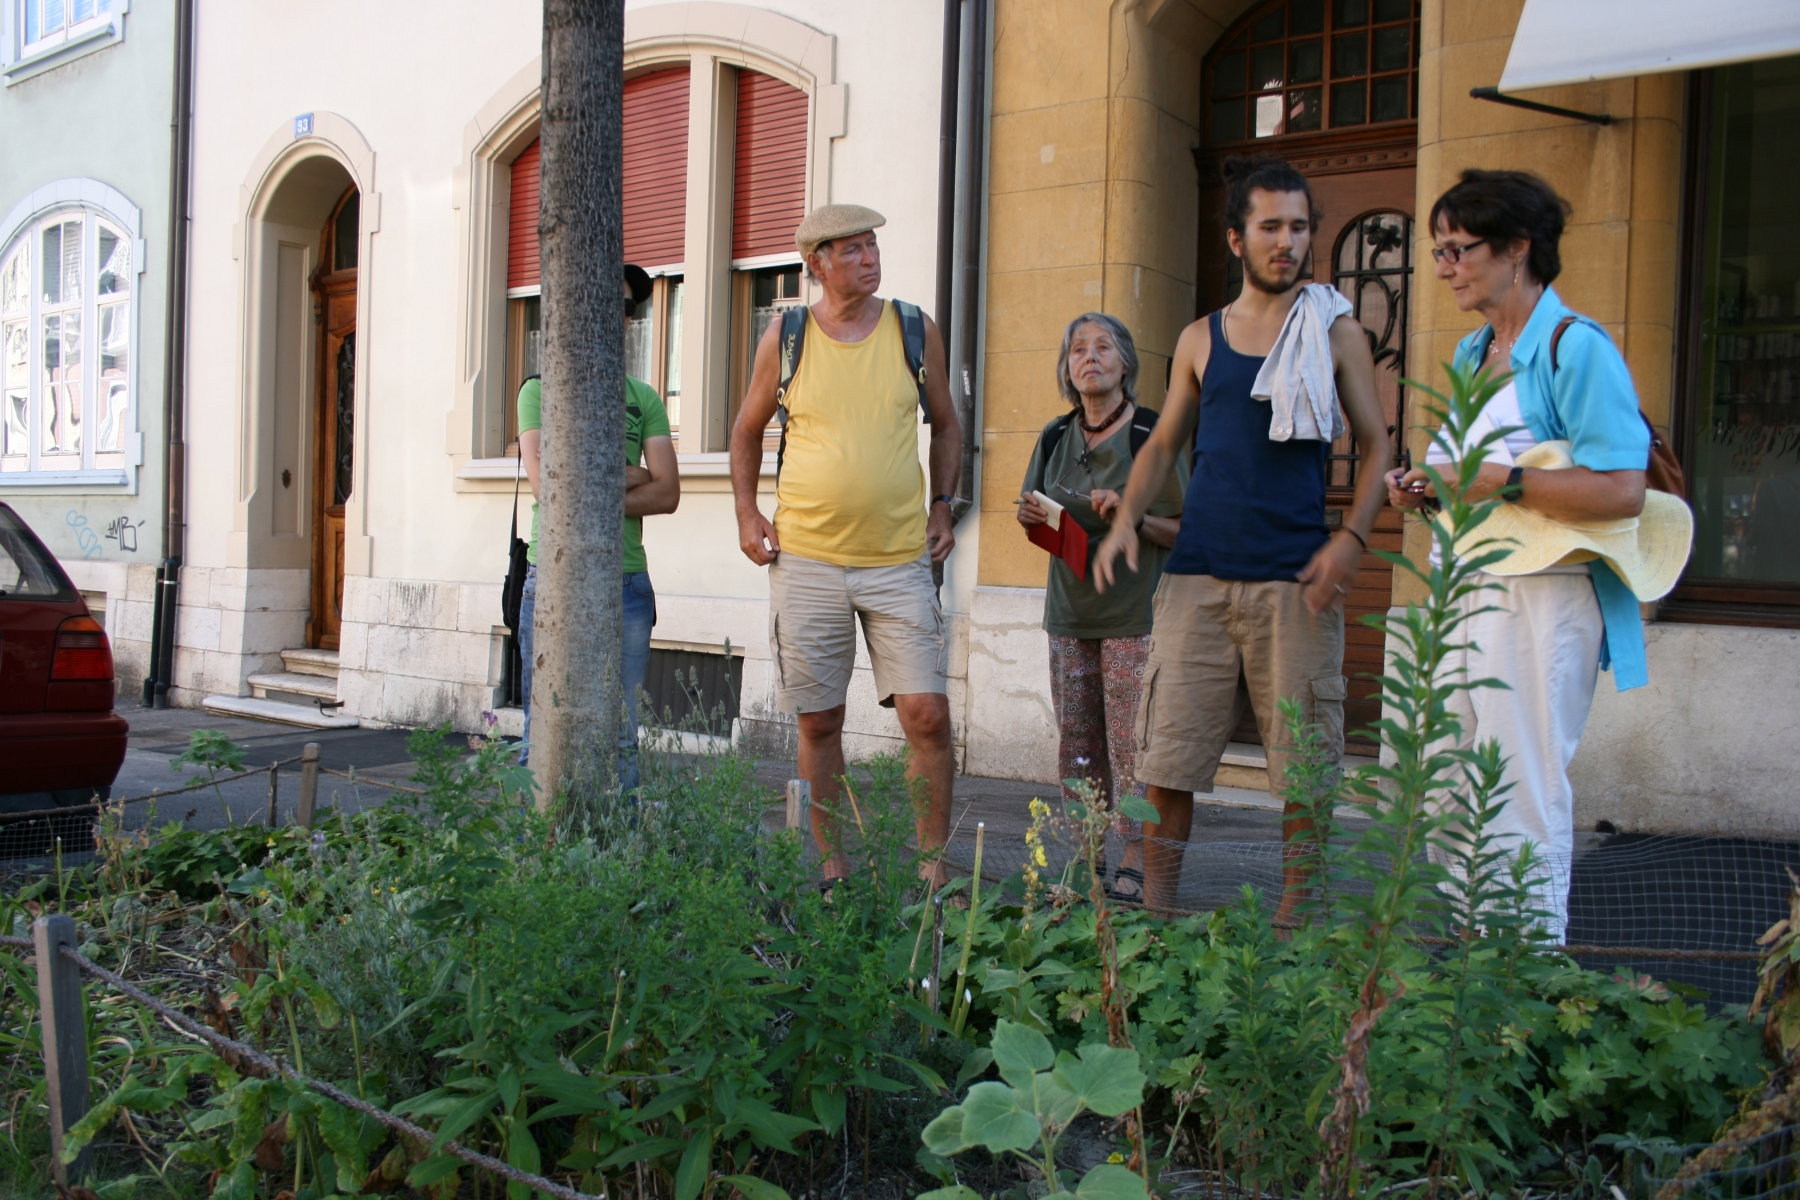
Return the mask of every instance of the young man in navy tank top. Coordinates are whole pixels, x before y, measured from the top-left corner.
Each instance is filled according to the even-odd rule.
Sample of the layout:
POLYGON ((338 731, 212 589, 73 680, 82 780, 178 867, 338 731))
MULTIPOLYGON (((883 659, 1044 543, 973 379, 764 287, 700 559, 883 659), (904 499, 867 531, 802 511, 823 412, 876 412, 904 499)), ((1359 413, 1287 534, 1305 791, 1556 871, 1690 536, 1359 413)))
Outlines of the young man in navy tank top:
MULTIPOLYGON (((1280 159, 1260 157, 1226 163, 1228 243, 1243 264, 1244 289, 1226 308, 1188 326, 1178 341, 1168 395, 1157 427, 1136 459, 1127 490, 1095 559, 1097 585, 1104 590, 1119 569, 1138 569, 1138 524, 1181 453, 1192 452, 1192 470, 1178 539, 1155 599, 1152 647, 1137 722, 1137 776, 1162 819, 1145 825, 1146 903, 1175 907, 1184 843, 1190 834, 1194 792, 1208 792, 1239 716, 1238 679, 1242 673, 1267 754, 1270 794, 1281 797, 1292 755, 1276 702, 1293 698, 1336 755, 1343 749, 1343 604, 1384 497, 1381 481, 1391 459, 1367 337, 1354 315, 1337 316, 1328 332, 1336 393, 1360 452, 1355 502, 1336 531, 1325 524, 1329 440, 1271 440, 1272 404, 1251 397, 1252 384, 1301 295, 1319 215, 1304 177, 1280 159)), ((1305 840, 1312 828, 1290 804, 1284 809, 1284 893, 1275 920, 1288 925, 1309 876, 1305 840)))

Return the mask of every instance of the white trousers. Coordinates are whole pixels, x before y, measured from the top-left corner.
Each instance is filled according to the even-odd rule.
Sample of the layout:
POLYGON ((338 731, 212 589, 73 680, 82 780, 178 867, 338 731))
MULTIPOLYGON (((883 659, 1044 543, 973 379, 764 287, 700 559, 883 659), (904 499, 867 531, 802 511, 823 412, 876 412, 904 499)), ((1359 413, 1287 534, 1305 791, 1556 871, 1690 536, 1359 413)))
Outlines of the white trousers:
POLYGON ((1481 582, 1496 585, 1473 593, 1461 602, 1467 617, 1456 638, 1471 645, 1446 657, 1446 677, 1470 680, 1498 679, 1509 685, 1456 692, 1447 707, 1464 725, 1456 744, 1466 749, 1496 738, 1506 759, 1502 782, 1511 785, 1500 813, 1488 826, 1494 851, 1532 842, 1540 863, 1533 889, 1532 905, 1546 914, 1542 925, 1557 943, 1565 940, 1573 843, 1573 795, 1567 772, 1588 719, 1596 685, 1603 634, 1602 618, 1590 578, 1585 570, 1512 577, 1480 575, 1481 582))

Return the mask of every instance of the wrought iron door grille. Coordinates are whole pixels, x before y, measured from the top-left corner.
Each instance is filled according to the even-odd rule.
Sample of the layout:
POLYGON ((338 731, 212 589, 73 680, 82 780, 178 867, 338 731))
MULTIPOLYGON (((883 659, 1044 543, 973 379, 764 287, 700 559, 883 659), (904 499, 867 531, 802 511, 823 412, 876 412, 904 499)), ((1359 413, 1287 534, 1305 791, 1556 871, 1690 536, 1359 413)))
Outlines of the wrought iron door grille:
MULTIPOLYGON (((1378 387, 1389 418, 1389 438, 1405 427, 1404 377, 1413 245, 1411 216, 1396 210, 1379 210, 1365 214, 1345 227, 1334 250, 1333 284, 1348 298, 1370 341, 1376 367, 1378 387)), ((1353 489, 1360 456, 1352 433, 1335 443, 1327 465, 1327 486, 1353 489)))

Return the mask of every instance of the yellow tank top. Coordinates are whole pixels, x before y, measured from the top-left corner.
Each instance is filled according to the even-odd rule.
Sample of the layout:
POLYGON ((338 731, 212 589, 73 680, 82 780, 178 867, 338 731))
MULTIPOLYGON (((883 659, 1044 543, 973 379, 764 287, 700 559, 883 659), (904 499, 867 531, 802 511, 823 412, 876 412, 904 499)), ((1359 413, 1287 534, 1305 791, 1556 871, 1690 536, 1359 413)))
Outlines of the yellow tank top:
POLYGON ((913 562, 926 550, 926 481, 918 450, 918 385, 907 369, 898 314, 886 301, 874 332, 858 343, 843 343, 829 338, 809 313, 801 361, 784 398, 789 412, 774 522, 783 552, 854 568, 913 562))

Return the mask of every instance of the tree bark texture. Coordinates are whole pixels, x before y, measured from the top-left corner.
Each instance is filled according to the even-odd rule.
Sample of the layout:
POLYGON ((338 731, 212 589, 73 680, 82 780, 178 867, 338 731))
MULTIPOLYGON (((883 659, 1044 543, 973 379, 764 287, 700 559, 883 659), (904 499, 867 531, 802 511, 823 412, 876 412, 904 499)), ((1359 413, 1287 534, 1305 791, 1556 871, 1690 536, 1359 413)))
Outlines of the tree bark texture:
POLYGON ((544 0, 540 237, 542 292, 542 455, 531 762, 545 807, 561 796, 580 803, 613 783, 621 713, 622 560, 626 381, 623 362, 622 181, 623 0, 544 0))

